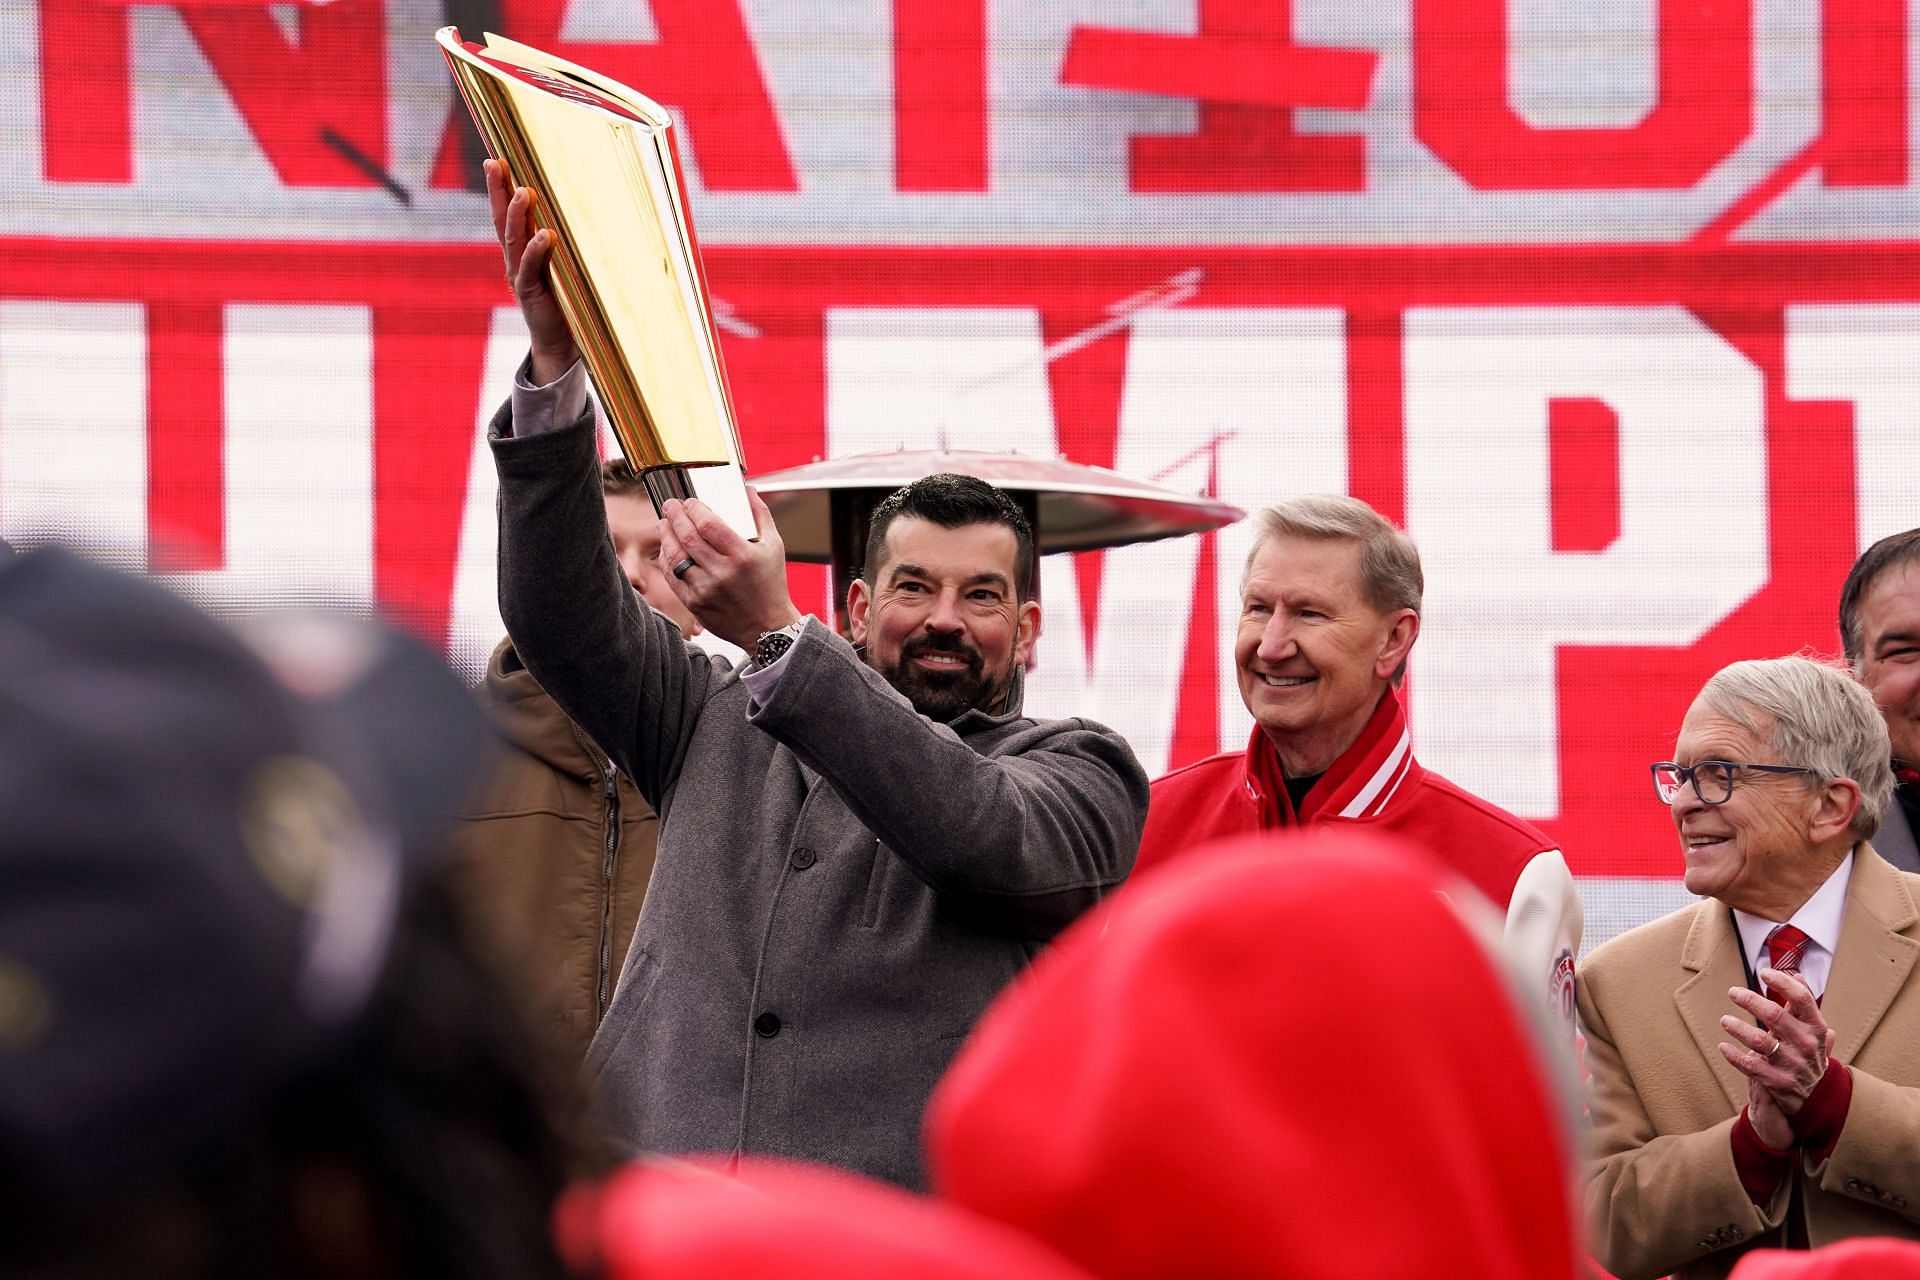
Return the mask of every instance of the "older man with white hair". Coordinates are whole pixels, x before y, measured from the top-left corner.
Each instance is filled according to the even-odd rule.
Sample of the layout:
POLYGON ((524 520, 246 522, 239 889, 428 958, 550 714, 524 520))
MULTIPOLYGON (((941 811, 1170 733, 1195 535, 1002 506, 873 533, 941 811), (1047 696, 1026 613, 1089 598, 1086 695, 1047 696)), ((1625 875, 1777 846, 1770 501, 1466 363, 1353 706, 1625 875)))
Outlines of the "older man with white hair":
POLYGON ((1687 886, 1703 900, 1602 945, 1580 968, 1578 1010, 1586 1035, 1595 1151, 1585 1196, 1593 1248, 1619 1277, 1725 1277, 1743 1252, 1757 1246, 1806 1248, 1860 1235, 1920 1237, 1920 997, 1906 982, 1920 954, 1920 877, 1892 868, 1871 846, 1893 790, 1886 729, 1870 694, 1840 669, 1798 657, 1732 664, 1710 679, 1686 714, 1672 760, 1652 765, 1653 781, 1680 834, 1687 886))

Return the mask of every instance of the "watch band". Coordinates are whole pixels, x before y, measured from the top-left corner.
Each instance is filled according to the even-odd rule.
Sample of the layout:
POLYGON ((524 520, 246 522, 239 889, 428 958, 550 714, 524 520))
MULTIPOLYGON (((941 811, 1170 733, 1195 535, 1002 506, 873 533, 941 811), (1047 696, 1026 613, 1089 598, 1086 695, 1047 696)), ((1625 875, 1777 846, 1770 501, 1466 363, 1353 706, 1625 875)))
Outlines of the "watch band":
POLYGON ((771 665, 787 652, 797 639, 804 625, 804 618, 782 628, 761 633, 757 639, 755 651, 755 665, 763 669, 771 665))

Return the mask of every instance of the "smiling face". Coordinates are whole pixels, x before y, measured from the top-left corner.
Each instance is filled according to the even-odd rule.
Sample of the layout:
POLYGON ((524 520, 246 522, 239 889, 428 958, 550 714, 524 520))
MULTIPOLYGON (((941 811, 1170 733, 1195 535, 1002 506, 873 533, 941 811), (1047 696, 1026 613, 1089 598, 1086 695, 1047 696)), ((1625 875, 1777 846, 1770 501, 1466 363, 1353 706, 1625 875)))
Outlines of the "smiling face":
MULTIPOLYGON (((1685 857, 1685 885, 1689 891, 1771 920, 1785 921, 1819 888, 1853 843, 1848 823, 1857 805, 1857 786, 1845 780, 1822 781, 1805 774, 1772 774, 1739 769, 1729 799, 1712 807, 1701 802, 1690 785, 1683 786, 1669 806, 1685 857)), ((1675 762, 1686 767, 1706 760, 1795 766, 1801 762, 1781 759, 1772 744, 1765 715, 1755 712, 1762 731, 1753 732, 1697 698, 1687 713, 1675 748, 1675 762)))
POLYGON ((1247 707, 1277 749, 1289 777, 1322 772, 1357 739, 1418 635, 1418 614, 1411 608, 1382 613, 1368 601, 1363 583, 1361 542, 1275 534, 1262 543, 1250 562, 1242 589, 1242 606, 1234 653, 1240 690, 1247 707))
POLYGON ((968 524, 952 529, 918 517, 900 516, 887 527, 882 562, 867 569, 877 582, 857 578, 849 592, 849 624, 854 642, 865 646, 866 661, 928 717, 946 723, 972 707, 990 711, 1003 703, 1016 669, 1026 663, 1041 620, 1037 603, 1015 599, 1018 544, 1012 529, 1000 524, 968 524))
POLYGON ((1894 757, 1920 766, 1920 565, 1910 561, 1885 570, 1862 596, 1859 607, 1860 654, 1859 679, 1874 696, 1888 727, 1894 757))

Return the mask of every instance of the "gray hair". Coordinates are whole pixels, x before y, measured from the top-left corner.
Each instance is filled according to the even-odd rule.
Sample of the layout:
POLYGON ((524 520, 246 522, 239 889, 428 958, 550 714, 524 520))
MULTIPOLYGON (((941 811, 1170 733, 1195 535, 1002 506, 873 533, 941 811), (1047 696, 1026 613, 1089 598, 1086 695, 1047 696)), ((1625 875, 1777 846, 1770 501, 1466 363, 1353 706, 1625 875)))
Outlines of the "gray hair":
POLYGON ((1722 669, 1707 682, 1700 695, 1710 708, 1760 737, 1763 731, 1757 715, 1772 721, 1768 739, 1783 762, 1811 768, 1823 779, 1849 778, 1860 786, 1863 801, 1851 824, 1859 839, 1868 840, 1878 831, 1892 798, 1894 782, 1889 762, 1890 748, 1887 727, 1871 695, 1841 667, 1803 654, 1775 659, 1739 661, 1722 669))
POLYGON ((1248 569, 1266 541, 1275 536, 1289 536, 1321 541, 1355 541, 1362 545, 1361 573, 1363 590, 1371 606, 1383 614, 1407 608, 1420 613, 1424 584, 1419 554, 1411 539, 1366 503, 1344 495, 1312 494, 1286 500, 1259 511, 1255 517, 1255 538, 1247 559, 1248 569))

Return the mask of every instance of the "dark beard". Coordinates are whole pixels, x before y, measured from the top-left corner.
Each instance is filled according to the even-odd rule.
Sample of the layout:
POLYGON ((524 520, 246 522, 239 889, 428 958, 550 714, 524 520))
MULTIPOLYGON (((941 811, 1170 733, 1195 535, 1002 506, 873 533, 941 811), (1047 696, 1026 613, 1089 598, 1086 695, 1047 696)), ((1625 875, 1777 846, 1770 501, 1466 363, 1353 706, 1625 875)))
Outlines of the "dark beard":
POLYGON ((904 644, 897 665, 891 670, 880 669, 883 677, 909 700, 917 712, 938 723, 948 723, 972 708, 991 712, 1005 695, 985 671, 983 657, 978 651, 957 638, 924 635, 904 644), (929 653, 949 654, 966 659, 966 666, 949 672, 933 672, 910 664, 916 656, 929 653))

